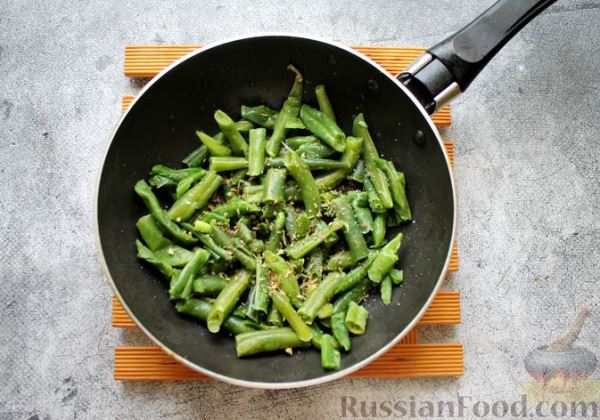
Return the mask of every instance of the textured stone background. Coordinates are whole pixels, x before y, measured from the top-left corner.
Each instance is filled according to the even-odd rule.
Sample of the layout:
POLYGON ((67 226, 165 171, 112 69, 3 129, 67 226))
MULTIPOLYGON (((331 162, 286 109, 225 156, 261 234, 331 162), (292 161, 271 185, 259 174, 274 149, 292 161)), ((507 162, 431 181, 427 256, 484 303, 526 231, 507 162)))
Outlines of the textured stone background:
POLYGON ((146 342, 139 333, 115 331, 110 326, 110 290, 101 272, 94 243, 93 210, 95 181, 112 128, 119 117, 121 94, 134 94, 138 88, 122 75, 123 45, 131 43, 205 43, 255 31, 284 31, 310 33, 353 44, 396 45, 429 45, 444 38, 490 4, 492 0, 350 1, 244 1, 216 2, 103 1, 97 2, 3 0, 0 4, 0 269, 0 418, 108 418, 201 417, 312 418, 339 414, 341 396, 350 395, 364 400, 443 399, 466 395, 489 401, 518 398, 518 387, 528 380, 522 361, 528 351, 561 334, 579 304, 596 307, 578 342, 600 355, 598 289, 600 229, 600 122, 600 2, 596 0, 563 0, 554 5, 514 39, 472 86, 469 92, 455 103, 454 126, 445 133, 456 141, 456 171, 460 210, 458 237, 462 260, 461 272, 448 279, 444 287, 461 290, 464 318, 459 328, 428 329, 425 339, 464 342, 467 369, 463 378, 407 381, 347 380, 310 389, 286 391, 247 390, 219 383, 115 383, 112 379, 112 352, 115 344, 146 342))

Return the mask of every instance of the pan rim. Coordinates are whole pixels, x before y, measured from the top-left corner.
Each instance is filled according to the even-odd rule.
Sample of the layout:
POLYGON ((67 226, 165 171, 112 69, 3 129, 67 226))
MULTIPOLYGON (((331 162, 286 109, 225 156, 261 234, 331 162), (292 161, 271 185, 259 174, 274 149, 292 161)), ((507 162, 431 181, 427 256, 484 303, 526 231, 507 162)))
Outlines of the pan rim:
POLYGON ((229 38, 208 44, 193 51, 177 60, 165 68, 147 83, 135 97, 126 111, 122 114, 106 144, 100 169, 97 175, 94 199, 94 211, 95 243, 100 259, 101 268, 113 292, 119 299, 122 305, 134 322, 144 333, 148 337, 164 351, 178 361, 191 369, 229 384, 251 388, 270 389, 286 389, 306 387, 322 384, 345 377, 372 362, 393 347, 413 329, 432 303, 447 273, 449 264, 456 235, 457 219, 457 201, 455 181, 449 158, 440 134, 429 115, 411 92, 392 75, 387 72, 383 67, 366 56, 350 47, 340 43, 315 36, 309 35, 280 32, 266 32, 229 38), (453 216, 451 236, 443 269, 429 297, 421 309, 409 324, 393 339, 380 349, 364 359, 348 367, 316 378, 285 382, 268 382, 239 379, 211 371, 192 362, 181 356, 164 344, 147 329, 136 317, 123 299, 111 275, 102 249, 98 216, 98 209, 100 184, 108 153, 118 131, 129 112, 138 100, 150 87, 178 65, 197 55, 214 48, 230 43, 255 38, 267 38, 269 37, 298 38, 322 43, 344 50, 369 64, 396 84, 408 97, 425 118, 429 127, 435 135, 445 159, 451 185, 453 202, 453 216))

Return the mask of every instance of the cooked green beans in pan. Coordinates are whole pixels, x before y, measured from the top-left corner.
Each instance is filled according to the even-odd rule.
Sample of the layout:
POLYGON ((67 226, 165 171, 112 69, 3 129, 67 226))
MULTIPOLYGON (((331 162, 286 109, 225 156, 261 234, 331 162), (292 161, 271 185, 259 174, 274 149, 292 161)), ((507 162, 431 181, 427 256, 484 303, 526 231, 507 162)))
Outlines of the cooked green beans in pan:
POLYGON ((134 189, 148 211, 135 223, 141 238, 135 242, 138 258, 164 275, 168 294, 178 312, 204 322, 212 334, 224 330, 234 335, 237 357, 244 357, 265 352, 284 351, 290 354, 311 346, 320 351, 322 368, 338 369, 352 346, 352 336, 367 334, 369 313, 362 304, 369 294, 378 295, 386 306, 394 301, 394 288, 404 283, 404 273, 398 265, 402 233, 390 228, 413 219, 406 190, 406 178, 398 164, 384 159, 379 155, 363 113, 355 117, 334 113, 333 102, 323 84, 315 87, 316 104, 303 103, 304 78, 300 71, 290 64, 293 84, 280 110, 264 105, 242 105, 240 113, 218 110, 213 114, 219 130, 215 135, 205 127, 189 134, 199 140, 199 145, 182 160, 186 167, 177 169, 160 163, 150 169, 148 180, 138 180, 134 189), (352 125, 352 133, 346 133, 340 128, 352 125), (386 243, 386 232, 394 235, 386 243))

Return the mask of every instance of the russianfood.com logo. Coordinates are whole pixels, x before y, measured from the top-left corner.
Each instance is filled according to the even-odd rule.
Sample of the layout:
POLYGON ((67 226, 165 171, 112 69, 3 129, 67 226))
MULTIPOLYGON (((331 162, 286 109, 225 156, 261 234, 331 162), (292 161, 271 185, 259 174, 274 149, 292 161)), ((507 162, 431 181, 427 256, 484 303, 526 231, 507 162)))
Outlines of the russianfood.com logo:
POLYGON ((524 367, 532 379, 523 385, 520 390, 520 399, 510 401, 506 400, 487 401, 476 396, 457 395, 455 399, 443 401, 428 401, 411 396, 407 399, 371 400, 360 400, 351 396, 343 396, 340 400, 339 416, 343 418, 403 417, 410 418, 453 417, 504 418, 540 418, 547 417, 600 418, 600 382, 590 378, 598 366, 598 361, 593 352, 575 343, 589 314, 589 309, 584 307, 577 312, 575 319, 564 335, 559 339, 549 344, 535 348, 527 354, 524 360, 524 367))

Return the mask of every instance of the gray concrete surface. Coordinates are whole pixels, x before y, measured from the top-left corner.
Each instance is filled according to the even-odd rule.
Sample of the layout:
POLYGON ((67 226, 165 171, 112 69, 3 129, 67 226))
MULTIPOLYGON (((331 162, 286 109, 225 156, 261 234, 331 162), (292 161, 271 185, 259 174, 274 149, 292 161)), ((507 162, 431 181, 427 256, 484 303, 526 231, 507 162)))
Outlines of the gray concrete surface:
POLYGON ((140 333, 116 331, 110 327, 110 290, 102 274, 94 243, 93 210, 95 181, 109 136, 119 116, 120 95, 136 93, 137 87, 122 74, 124 44, 204 43, 255 31, 283 31, 311 33, 351 44, 398 45, 429 45, 447 36, 485 8, 491 0, 354 1, 296 1, 214 2, 106 1, 96 2, 3 0, 0 4, 0 295, 0 419, 137 418, 313 418, 339 416, 344 395, 367 401, 436 401, 465 396, 486 401, 518 399, 521 386, 529 380, 522 361, 529 350, 559 336, 579 305, 591 305, 593 312, 578 342, 600 355, 598 290, 600 262, 600 121, 600 2, 596 0, 563 0, 554 5, 514 39, 454 106, 454 125, 445 134, 456 141, 456 172, 460 210, 458 239, 461 253, 461 272, 450 277, 443 287, 462 291, 463 324, 455 328, 430 328, 424 339, 464 342, 467 370, 461 379, 383 380, 346 380, 309 389, 285 391, 248 390, 218 383, 115 383, 112 379, 112 349, 120 343, 146 343, 140 333))

